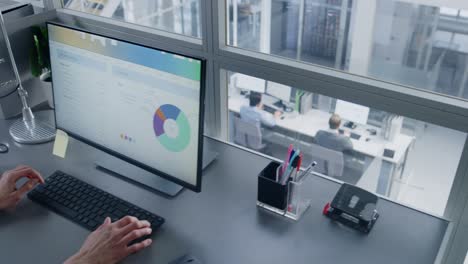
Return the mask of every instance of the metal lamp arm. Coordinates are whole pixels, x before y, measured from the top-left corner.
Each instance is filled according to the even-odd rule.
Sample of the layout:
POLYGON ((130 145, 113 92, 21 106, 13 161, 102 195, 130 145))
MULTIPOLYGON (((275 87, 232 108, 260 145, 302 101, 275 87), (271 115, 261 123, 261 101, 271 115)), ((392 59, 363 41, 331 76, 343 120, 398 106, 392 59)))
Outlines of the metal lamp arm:
POLYGON ((16 63, 11 46, 7 31, 5 25, 3 15, 0 11, 0 25, 4 38, 9 55, 13 70, 16 77, 16 79, 18 83, 18 88, 17 88, 19 96, 21 100, 23 108, 22 110, 23 116, 23 120, 25 121, 29 121, 35 118, 31 110, 27 101, 28 93, 24 88, 23 89, 22 83, 17 67, 16 63))

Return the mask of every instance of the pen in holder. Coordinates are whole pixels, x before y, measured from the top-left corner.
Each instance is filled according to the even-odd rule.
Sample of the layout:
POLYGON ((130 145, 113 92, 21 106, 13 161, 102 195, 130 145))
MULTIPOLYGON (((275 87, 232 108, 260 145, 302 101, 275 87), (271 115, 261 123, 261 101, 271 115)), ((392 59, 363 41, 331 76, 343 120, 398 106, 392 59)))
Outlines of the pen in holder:
POLYGON ((288 218, 295 220, 299 220, 302 215, 310 207, 310 200, 304 199, 302 194, 302 190, 304 187, 304 182, 307 178, 309 170, 293 177, 289 177, 284 185, 279 181, 277 172, 281 171, 281 164, 277 162, 270 162, 260 173, 258 177, 258 189, 257 206, 288 218))

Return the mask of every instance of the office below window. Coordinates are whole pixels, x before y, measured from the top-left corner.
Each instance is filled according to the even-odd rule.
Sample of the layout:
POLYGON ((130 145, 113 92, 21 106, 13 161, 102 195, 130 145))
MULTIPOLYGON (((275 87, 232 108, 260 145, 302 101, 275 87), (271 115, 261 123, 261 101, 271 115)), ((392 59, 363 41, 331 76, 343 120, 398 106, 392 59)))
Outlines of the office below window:
MULTIPOLYGON (((292 143, 304 153, 305 165, 314 160, 319 162, 315 172, 349 183, 353 184, 388 197, 393 200, 419 208, 439 215, 443 214, 462 151, 463 144, 467 134, 449 129, 349 102, 307 92, 298 88, 273 83, 267 80, 265 92, 258 88, 238 87, 235 78, 248 79, 252 77, 238 73, 228 72, 228 130, 228 138, 231 142, 274 157, 281 159, 288 146, 292 143), (260 100, 254 105, 249 104, 251 93, 242 93, 248 90, 255 90, 260 100), (285 111, 279 102, 291 108, 291 112, 285 111), (331 166, 343 167, 343 170, 330 170, 331 166), (444 154, 437 150, 444 149, 444 154)), ((255 78, 261 87, 264 83, 255 78)))

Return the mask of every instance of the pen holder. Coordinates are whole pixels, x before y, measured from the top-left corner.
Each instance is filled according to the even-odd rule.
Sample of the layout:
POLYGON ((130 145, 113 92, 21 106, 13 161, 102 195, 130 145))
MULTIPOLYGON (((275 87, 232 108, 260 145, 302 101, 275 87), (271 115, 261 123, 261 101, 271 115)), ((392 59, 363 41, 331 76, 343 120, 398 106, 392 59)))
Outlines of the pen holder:
POLYGON ((281 164, 277 162, 272 162, 260 172, 258 179, 258 187, 257 206, 288 218, 295 220, 299 220, 300 218, 310 205, 310 200, 303 199, 302 194, 303 182, 307 177, 301 177, 301 180, 295 182, 292 178, 288 179, 287 184, 283 185, 276 181, 276 172, 281 169, 281 164))

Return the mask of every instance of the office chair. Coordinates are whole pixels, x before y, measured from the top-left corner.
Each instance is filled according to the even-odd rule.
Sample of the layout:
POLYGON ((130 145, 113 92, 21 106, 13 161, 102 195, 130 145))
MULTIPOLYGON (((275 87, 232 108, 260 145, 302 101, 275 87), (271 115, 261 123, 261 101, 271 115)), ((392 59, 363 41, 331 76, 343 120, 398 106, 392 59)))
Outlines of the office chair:
POLYGON ((236 116, 233 116, 234 122, 234 142, 240 145, 257 151, 261 151, 265 149, 266 145, 262 143, 262 136, 261 127, 259 122, 254 123, 252 122, 248 122, 236 116))
POLYGON ((310 149, 311 153, 312 159, 317 162, 316 168, 315 170, 320 173, 324 174, 331 177, 342 177, 344 170, 344 156, 342 152, 337 151, 333 150, 314 144, 312 144, 310 149))

